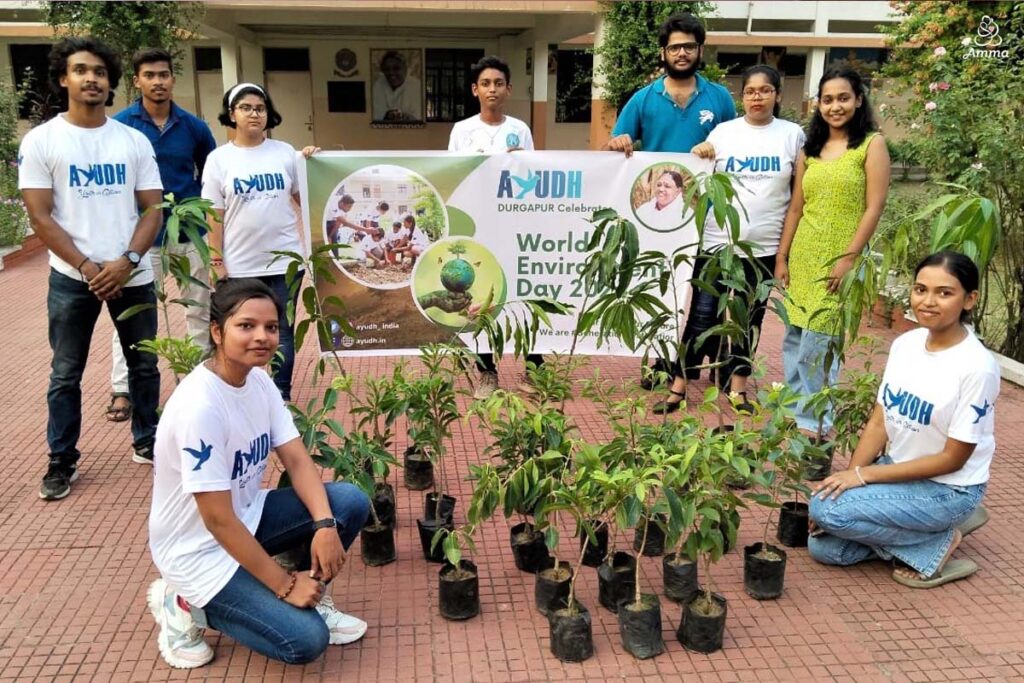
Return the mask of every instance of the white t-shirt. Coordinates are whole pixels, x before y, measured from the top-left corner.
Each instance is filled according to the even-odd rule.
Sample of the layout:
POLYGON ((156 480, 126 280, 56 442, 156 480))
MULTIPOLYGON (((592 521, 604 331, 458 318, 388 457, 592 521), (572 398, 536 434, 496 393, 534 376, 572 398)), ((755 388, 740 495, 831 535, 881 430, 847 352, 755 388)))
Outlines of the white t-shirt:
POLYGON ((166 404, 157 430, 154 454, 154 485, 149 524, 150 546, 153 560, 164 579, 190 603, 202 607, 226 585, 239 565, 206 529, 193 495, 200 492, 230 491, 235 514, 252 534, 257 530, 268 490, 260 488, 270 450, 295 439, 299 435, 277 388, 263 369, 251 369, 242 388, 231 387, 201 363, 182 381, 166 404))
POLYGON ((372 90, 373 122, 385 121, 387 112, 394 110, 400 111, 406 118, 395 121, 423 121, 423 88, 420 80, 409 75, 397 89, 393 89, 382 74, 375 79, 372 90))
POLYGON ((386 234, 384 241, 389 248, 392 247, 402 240, 408 238, 408 231, 402 227, 397 233, 392 230, 386 234))
MULTIPOLYGON (((53 199, 52 218, 71 238, 78 249, 93 262, 100 263, 116 260, 128 249, 139 218, 136 191, 163 189, 153 146, 142 133, 110 118, 99 128, 84 128, 68 123, 62 114, 28 132, 22 141, 19 153, 19 189, 52 189, 53 199)), ((77 269, 78 264, 68 264, 50 251, 49 264, 58 272, 78 281, 85 281, 77 269)), ((151 260, 143 257, 138 267, 139 272, 128 281, 129 287, 153 282, 151 260)))
POLYGON ((1000 388, 1000 371, 994 357, 972 333, 955 346, 936 353, 925 349, 928 330, 921 328, 903 334, 892 343, 877 401, 885 410, 885 425, 889 443, 889 454, 896 464, 941 452, 948 438, 977 445, 966 464, 957 472, 931 478, 940 483, 963 486, 983 483, 989 480, 989 469, 994 450, 994 409, 1000 388))
POLYGON ((644 225, 659 230, 669 230, 680 227, 684 223, 683 212, 684 205, 682 193, 669 204, 661 208, 657 208, 657 201, 653 198, 636 209, 637 216, 644 225))
MULTIPOLYGON (((752 252, 755 257, 768 256, 777 253, 785 217, 791 198, 791 182, 797 157, 806 137, 802 130, 796 123, 776 118, 766 126, 754 126, 742 117, 717 125, 706 140, 715 148, 715 170, 736 175, 742 183, 733 183, 743 208, 737 206, 740 222, 740 239, 751 243, 752 252)), ((709 249, 730 243, 727 234, 716 222, 712 213, 707 219, 703 239, 704 248, 709 249)))
POLYGON ((371 235, 367 235, 362 238, 359 247, 366 253, 377 250, 383 251, 386 245, 384 240, 377 241, 371 235))
POLYGON ((430 245, 430 239, 422 229, 416 228, 410 238, 410 245, 422 249, 424 249, 430 245))
POLYGON ((495 152, 504 152, 511 148, 521 148, 525 150, 534 150, 534 143, 530 129, 526 123, 513 117, 506 115, 502 123, 496 126, 488 124, 477 115, 458 122, 451 129, 448 151, 488 153, 495 152))
POLYGON ((297 152, 289 144, 268 138, 256 147, 240 147, 230 142, 219 147, 208 156, 203 174, 202 197, 213 202, 213 208, 224 210, 223 245, 223 259, 229 276, 234 278, 284 274, 289 262, 284 258, 274 260, 273 250, 301 251, 297 230, 298 219, 291 198, 298 190, 296 171, 297 152))

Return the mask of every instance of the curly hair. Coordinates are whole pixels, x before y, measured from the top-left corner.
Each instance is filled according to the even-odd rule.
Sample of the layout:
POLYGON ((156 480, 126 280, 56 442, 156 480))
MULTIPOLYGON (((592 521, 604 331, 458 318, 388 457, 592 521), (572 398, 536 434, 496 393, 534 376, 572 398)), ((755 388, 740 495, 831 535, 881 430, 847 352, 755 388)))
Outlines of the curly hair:
POLYGON ((70 56, 78 52, 88 52, 100 58, 105 64, 111 93, 118 87, 122 74, 122 67, 119 57, 111 48, 101 41, 91 36, 75 36, 65 38, 54 45, 49 54, 48 83, 53 92, 59 95, 66 101, 67 95, 66 88, 60 84, 60 78, 67 75, 67 63, 70 56))

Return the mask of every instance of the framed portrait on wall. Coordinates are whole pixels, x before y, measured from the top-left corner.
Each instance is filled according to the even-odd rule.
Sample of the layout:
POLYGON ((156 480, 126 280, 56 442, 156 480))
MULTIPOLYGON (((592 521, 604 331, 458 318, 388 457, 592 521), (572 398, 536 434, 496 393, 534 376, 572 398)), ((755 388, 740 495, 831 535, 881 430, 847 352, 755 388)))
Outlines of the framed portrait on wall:
POLYGON ((416 127, 424 125, 423 55, 422 49, 370 49, 371 89, 371 121, 374 126, 416 127))

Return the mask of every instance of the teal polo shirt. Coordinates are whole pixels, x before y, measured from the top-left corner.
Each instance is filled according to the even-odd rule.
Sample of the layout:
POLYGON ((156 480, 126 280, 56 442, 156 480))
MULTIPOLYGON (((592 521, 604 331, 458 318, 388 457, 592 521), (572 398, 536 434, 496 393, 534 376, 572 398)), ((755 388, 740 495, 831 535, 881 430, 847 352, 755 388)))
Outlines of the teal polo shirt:
POLYGON ((618 118, 612 135, 629 134, 634 141, 642 140, 642 151, 687 153, 696 145, 704 141, 715 126, 736 117, 736 109, 732 96, 724 86, 711 82, 697 73, 695 91, 685 107, 680 107, 665 90, 665 76, 636 92, 627 103, 618 118))

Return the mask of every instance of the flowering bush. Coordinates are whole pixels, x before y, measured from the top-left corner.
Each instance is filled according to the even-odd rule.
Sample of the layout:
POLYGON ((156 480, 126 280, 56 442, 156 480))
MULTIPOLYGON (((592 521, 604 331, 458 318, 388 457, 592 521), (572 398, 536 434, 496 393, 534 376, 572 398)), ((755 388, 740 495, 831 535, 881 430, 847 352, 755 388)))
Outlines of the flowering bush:
POLYGON ((1019 123, 1024 115, 1024 3, 1001 2, 981 3, 892 0, 893 7, 904 15, 903 21, 885 27, 892 53, 882 73, 891 89, 909 95, 907 107, 889 106, 882 115, 899 123, 908 132, 908 143, 935 180, 956 184, 997 203, 1004 238, 984 277, 982 310, 975 318, 990 347, 1024 361, 1024 146, 1024 127, 1019 123))
POLYGON ((27 232, 28 224, 28 218, 23 202, 17 198, 0 198, 0 247, 21 244, 27 232))

